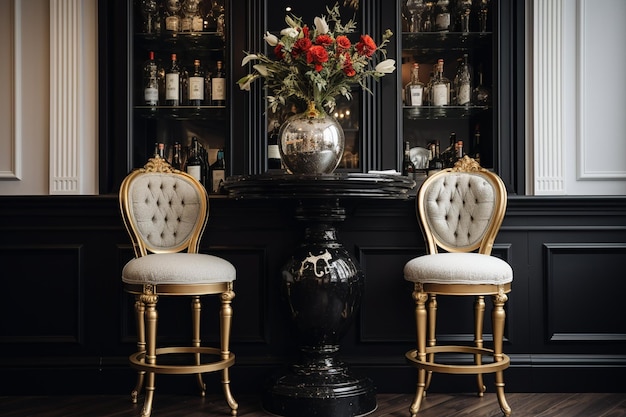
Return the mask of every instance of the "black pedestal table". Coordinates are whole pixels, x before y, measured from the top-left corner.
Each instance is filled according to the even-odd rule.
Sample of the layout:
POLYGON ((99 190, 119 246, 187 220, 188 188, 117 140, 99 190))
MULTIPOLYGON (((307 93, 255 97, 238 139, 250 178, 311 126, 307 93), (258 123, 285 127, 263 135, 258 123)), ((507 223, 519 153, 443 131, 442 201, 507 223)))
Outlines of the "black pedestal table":
POLYGON ((337 236, 336 224, 344 220, 346 215, 340 201, 345 198, 408 198, 409 192, 416 184, 413 180, 398 175, 349 173, 321 175, 294 175, 281 173, 229 177, 224 185, 230 196, 236 198, 258 198, 295 199, 299 202, 294 216, 305 225, 304 240, 282 268, 281 290, 286 304, 285 311, 289 314, 297 333, 300 355, 298 363, 293 364, 284 372, 272 377, 264 389, 262 405, 270 413, 287 417, 349 417, 367 415, 376 409, 375 387, 369 378, 353 375, 348 367, 339 358, 340 340, 348 329, 358 311, 364 284, 364 274, 355 258, 346 250, 337 236))

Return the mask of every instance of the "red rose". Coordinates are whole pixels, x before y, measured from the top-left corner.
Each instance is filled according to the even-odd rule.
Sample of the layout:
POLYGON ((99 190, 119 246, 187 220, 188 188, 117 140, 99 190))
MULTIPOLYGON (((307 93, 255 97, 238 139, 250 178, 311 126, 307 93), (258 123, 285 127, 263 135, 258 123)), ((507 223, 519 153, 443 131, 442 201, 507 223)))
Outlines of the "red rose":
POLYGON ((361 35, 360 40, 356 46, 357 51, 362 55, 369 57, 373 55, 377 48, 376 44, 372 38, 368 35, 361 35))
POLYGON ((315 70, 319 72, 323 69, 322 64, 328 61, 328 54, 325 48, 319 45, 315 45, 310 47, 307 53, 307 63, 311 64, 312 62, 315 66, 315 70))
POLYGON ((331 45, 333 42, 333 40, 331 36, 324 34, 323 35, 319 35, 315 40, 315 44, 324 46, 331 45))
POLYGON ((300 38, 293 45, 291 53, 294 58, 296 58, 303 54, 306 54, 312 46, 312 42, 307 38, 300 38))
POLYGON ((336 38, 337 47, 338 51, 347 50, 351 47, 351 43, 348 37, 341 35, 336 38))
POLYGON ((355 76, 356 72, 353 67, 352 64, 351 58, 349 53, 345 53, 344 56, 345 58, 343 66, 343 71, 346 76, 351 77, 355 76))

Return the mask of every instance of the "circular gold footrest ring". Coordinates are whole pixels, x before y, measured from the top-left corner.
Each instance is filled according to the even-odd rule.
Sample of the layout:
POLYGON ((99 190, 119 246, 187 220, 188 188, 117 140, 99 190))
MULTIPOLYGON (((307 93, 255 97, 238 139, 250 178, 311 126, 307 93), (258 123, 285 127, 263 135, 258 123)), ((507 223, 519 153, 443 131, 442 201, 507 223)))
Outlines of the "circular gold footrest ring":
MULTIPOLYGON (((421 369, 434 372, 456 374, 470 374, 491 373, 501 371, 509 367, 510 363, 510 357, 502 353, 501 360, 479 365, 467 365, 463 364, 459 365, 452 365, 420 360, 418 357, 417 350, 414 349, 406 353, 406 358, 414 365, 421 369)), ((426 354, 445 353, 479 354, 493 357, 495 352, 491 349, 466 346, 433 346, 426 348, 426 354)))
MULTIPOLYGON (((181 365, 173 365, 149 364, 145 362, 146 351, 140 351, 129 356, 130 363, 133 368, 144 371, 165 374, 193 374, 211 372, 225 369, 233 365, 235 361, 235 355, 230 351, 228 358, 199 364, 181 365)), ((222 356, 221 350, 217 348, 205 347, 165 347, 156 349, 156 356, 168 354, 179 354, 183 353, 200 354, 204 354, 222 356)))

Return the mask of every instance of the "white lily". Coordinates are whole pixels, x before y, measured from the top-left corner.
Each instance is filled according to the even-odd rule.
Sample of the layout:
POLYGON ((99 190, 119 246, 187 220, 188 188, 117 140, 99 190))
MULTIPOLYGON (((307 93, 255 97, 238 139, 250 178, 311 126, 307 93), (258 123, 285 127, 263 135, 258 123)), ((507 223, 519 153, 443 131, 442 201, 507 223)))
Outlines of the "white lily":
POLYGON ((288 14, 285 18, 285 22, 287 23, 289 27, 294 28, 298 28, 299 26, 297 22, 292 19, 288 14))
POLYGON ((299 31, 298 30, 291 27, 289 27, 284 29, 280 32, 282 36, 288 36, 292 38, 294 38, 298 37, 299 33, 299 31))
POLYGON ((250 91, 250 86, 255 79, 258 78, 258 74, 249 74, 236 81, 239 85, 241 90, 250 91))
POLYGON ((318 35, 322 34, 326 34, 329 32, 329 28, 328 24, 325 19, 325 17, 315 17, 314 20, 314 24, 318 35))
POLYGON ((277 45, 279 41, 278 37, 277 37, 269 32, 268 30, 264 36, 264 39, 268 44, 269 45, 273 47, 277 45))
POLYGON ((246 64, 252 60, 259 59, 258 55, 254 54, 248 54, 242 59, 242 63, 241 66, 245 66, 246 64))
POLYGON ((261 75, 261 76, 266 77, 268 76, 269 72, 267 69, 267 66, 263 64, 257 64, 252 67, 261 75))
POLYGON ((395 64, 395 60, 393 59, 387 59, 377 64, 375 68, 375 72, 385 74, 393 73, 396 69, 395 64))

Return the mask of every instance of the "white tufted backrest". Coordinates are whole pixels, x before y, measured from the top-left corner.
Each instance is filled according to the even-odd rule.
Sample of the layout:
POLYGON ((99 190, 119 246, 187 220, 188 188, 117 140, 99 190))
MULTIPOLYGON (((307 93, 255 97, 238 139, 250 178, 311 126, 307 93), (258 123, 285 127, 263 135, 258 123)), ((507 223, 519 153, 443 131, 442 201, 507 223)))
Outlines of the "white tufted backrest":
POLYGON ((427 179, 420 189, 418 197, 418 209, 422 226, 429 248, 429 253, 437 252, 437 246, 447 251, 464 252, 478 249, 482 253, 490 253, 492 245, 503 218, 506 205, 506 194, 501 180, 494 174, 479 167, 475 161, 467 157, 466 164, 459 164, 454 168, 443 171, 427 179))
POLYGON ((149 167, 134 171, 124 180, 120 193, 120 203, 125 223, 135 245, 136 256, 142 256, 150 252, 158 253, 177 252, 186 249, 190 252, 197 252, 197 247, 207 220, 208 206, 206 192, 200 183, 186 173, 174 170, 164 162, 159 162, 159 168, 149 167))

